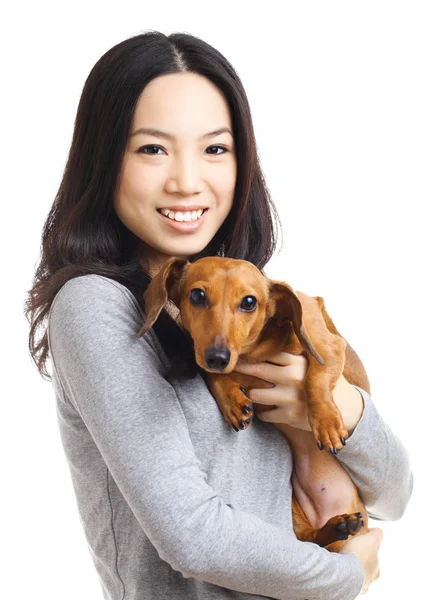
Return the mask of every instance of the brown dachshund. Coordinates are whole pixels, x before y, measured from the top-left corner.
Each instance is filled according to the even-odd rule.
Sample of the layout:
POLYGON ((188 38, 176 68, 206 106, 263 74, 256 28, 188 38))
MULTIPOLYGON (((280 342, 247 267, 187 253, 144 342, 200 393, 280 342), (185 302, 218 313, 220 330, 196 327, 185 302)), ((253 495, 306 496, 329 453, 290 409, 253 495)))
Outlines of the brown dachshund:
MULTIPOLYGON (((238 358, 250 363, 264 362, 276 353, 283 351, 308 357, 308 370, 303 381, 312 433, 284 424, 274 424, 287 438, 294 455, 292 515, 294 532, 299 540, 312 542, 337 553, 349 537, 368 530, 367 512, 349 475, 335 457, 348 437, 340 411, 334 402, 332 393, 341 374, 350 382, 371 393, 368 377, 359 357, 339 333, 326 311, 322 297, 312 297, 291 288, 287 283, 268 279, 249 261, 218 257, 206 257, 191 263, 184 259, 173 257, 166 261, 145 292, 146 322, 138 334, 138 338, 149 330, 168 301, 172 301, 180 311, 177 321, 193 337, 196 363, 206 371, 210 389, 226 421, 238 431, 252 425, 253 406, 246 394, 247 389, 269 387, 262 379, 234 371, 238 358), (321 448, 330 451, 321 454, 321 448)), ((275 407, 255 404, 254 408, 268 410, 275 407)))

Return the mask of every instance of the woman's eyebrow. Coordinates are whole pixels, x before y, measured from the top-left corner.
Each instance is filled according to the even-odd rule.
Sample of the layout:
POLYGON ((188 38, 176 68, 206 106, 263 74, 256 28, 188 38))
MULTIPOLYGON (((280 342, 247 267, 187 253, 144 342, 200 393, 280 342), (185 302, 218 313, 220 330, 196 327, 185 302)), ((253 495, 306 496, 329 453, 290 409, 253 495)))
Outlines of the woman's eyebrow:
MULTIPOLYGON (((130 138, 140 133, 150 135, 161 138, 176 140, 176 137, 171 134, 162 131, 157 129, 151 128, 139 128, 134 132, 129 135, 130 138)), ((200 137, 199 139, 203 139, 216 136, 222 133, 230 133, 232 137, 234 137, 232 131, 227 127, 221 127, 200 137)))

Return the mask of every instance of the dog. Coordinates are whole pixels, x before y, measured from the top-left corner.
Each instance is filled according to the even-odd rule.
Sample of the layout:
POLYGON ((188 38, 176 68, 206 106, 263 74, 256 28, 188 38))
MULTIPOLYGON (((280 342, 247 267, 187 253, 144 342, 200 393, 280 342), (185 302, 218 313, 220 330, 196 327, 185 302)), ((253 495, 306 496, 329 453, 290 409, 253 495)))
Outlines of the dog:
POLYGON ((308 417, 312 433, 284 424, 274 424, 287 438, 294 457, 292 513, 293 529, 298 540, 312 542, 337 553, 349 537, 368 531, 368 515, 357 489, 347 472, 335 457, 349 436, 338 408, 333 400, 332 392, 340 376, 370 393, 368 376, 359 357, 337 330, 325 307, 323 298, 295 291, 285 282, 268 279, 254 264, 244 260, 219 257, 204 257, 192 263, 182 258, 170 257, 152 279, 144 295, 146 320, 137 335, 138 339, 153 326, 161 311, 170 300, 179 310, 177 321, 193 338, 196 362, 206 372, 209 387, 226 421, 237 431, 251 426, 255 409, 268 410, 275 407, 250 402, 246 392, 251 388, 268 387, 262 379, 233 371, 239 358, 249 363, 265 362, 273 354, 283 351, 308 358, 308 369, 303 382, 308 408, 308 417))

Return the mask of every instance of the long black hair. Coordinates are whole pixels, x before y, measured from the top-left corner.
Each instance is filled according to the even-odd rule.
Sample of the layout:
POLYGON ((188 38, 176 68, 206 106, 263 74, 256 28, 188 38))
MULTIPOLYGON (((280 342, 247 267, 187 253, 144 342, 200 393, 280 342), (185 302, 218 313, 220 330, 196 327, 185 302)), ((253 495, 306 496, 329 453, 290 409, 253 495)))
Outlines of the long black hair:
MULTIPOLYGON (((70 278, 93 273, 118 281, 130 290, 144 311, 143 294, 152 279, 140 263, 140 241, 118 218, 114 209, 113 200, 121 172, 122 163, 137 102, 146 85, 155 78, 166 74, 188 72, 200 74, 214 83, 223 94, 230 108, 237 160, 237 178, 233 204, 229 214, 211 241, 200 253, 187 258, 191 262, 205 256, 223 256, 250 261, 262 270, 273 255, 277 242, 276 219, 280 226, 280 220, 267 188, 259 162, 250 109, 244 88, 234 68, 221 53, 204 41, 187 33, 174 33, 167 36, 157 31, 148 31, 120 42, 105 53, 93 67, 84 85, 76 116, 72 141, 60 186, 43 227, 40 260, 25 302, 25 315, 30 325, 29 348, 31 356, 43 378, 51 379, 46 367, 49 352, 46 321, 54 296, 70 278), (37 334, 39 328, 43 329, 40 338, 37 334)), ((166 353, 182 373, 192 376, 199 370, 195 362, 191 340, 180 329, 164 308, 154 328, 166 353)))

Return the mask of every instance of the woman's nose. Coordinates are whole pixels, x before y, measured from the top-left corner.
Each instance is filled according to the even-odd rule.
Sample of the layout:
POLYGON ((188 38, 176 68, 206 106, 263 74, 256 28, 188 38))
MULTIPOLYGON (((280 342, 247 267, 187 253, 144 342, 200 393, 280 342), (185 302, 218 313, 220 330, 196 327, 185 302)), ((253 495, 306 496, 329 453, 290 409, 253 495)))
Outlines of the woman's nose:
POLYGON ((166 186, 166 192, 173 193, 179 192, 183 194, 191 194, 202 191, 202 179, 200 169, 200 165, 197 164, 197 160, 190 157, 186 157, 176 160, 167 179, 166 186))

